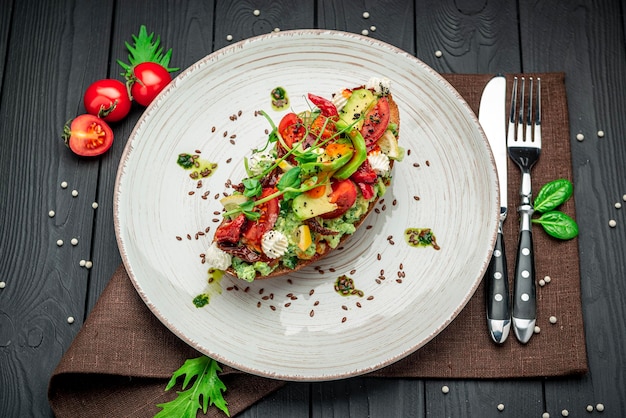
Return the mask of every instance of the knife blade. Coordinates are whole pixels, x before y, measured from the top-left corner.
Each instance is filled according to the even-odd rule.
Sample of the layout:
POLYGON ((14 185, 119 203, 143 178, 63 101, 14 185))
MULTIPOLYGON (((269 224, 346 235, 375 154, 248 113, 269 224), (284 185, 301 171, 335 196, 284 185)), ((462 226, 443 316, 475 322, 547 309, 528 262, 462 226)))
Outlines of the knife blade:
POLYGON ((492 340, 500 345, 507 339, 510 330, 511 322, 509 289, 504 240, 502 227, 507 215, 507 163, 508 159, 506 145, 506 77, 497 75, 488 82, 482 93, 479 110, 479 121, 482 126, 491 148, 495 160, 498 177, 500 196, 500 217, 496 241, 490 262, 485 276, 487 324, 492 340))

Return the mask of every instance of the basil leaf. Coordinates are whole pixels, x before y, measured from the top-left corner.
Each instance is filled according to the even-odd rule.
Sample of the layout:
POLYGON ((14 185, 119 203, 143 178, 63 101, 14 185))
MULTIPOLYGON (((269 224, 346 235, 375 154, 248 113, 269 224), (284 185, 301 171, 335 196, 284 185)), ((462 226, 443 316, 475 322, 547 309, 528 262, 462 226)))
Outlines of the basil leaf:
POLYGON ((252 198, 260 195, 262 191, 262 188, 259 180, 252 178, 241 180, 245 188, 244 193, 243 191, 244 196, 252 198))
POLYGON ((541 188, 535 199, 534 205, 534 209, 536 212, 545 213, 550 211, 556 208, 570 198, 573 192, 573 185, 568 179, 557 179, 546 184, 541 188))
POLYGON ((300 175, 301 171, 300 167, 297 166, 292 168, 283 174, 280 179, 276 186, 278 190, 283 191, 287 188, 296 188, 300 187, 301 183, 300 175))
POLYGON ((573 219, 564 213, 559 211, 550 211, 543 214, 538 218, 532 220, 533 223, 540 224, 547 233, 555 238, 563 240, 568 240, 577 236, 579 232, 577 224, 573 219))

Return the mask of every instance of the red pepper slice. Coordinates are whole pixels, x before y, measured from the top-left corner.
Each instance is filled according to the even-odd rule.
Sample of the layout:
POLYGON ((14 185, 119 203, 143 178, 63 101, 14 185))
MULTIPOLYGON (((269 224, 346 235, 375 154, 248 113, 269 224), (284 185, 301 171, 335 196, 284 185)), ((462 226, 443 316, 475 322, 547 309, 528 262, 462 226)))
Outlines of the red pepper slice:
POLYGON ((320 109, 322 115, 327 117, 331 117, 338 116, 338 112, 336 106, 330 101, 322 97, 309 93, 308 96, 309 100, 317 107, 320 109))

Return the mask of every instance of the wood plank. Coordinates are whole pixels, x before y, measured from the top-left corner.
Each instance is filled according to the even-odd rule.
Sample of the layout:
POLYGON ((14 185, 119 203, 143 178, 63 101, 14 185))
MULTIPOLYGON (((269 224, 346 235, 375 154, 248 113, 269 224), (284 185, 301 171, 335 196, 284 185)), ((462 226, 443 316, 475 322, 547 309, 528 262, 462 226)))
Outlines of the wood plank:
POLYGON ((540 382, 533 380, 518 380, 514 381, 492 380, 428 380, 426 384, 426 410, 434 416, 473 417, 493 417, 497 416, 518 417, 540 417, 544 410, 542 386, 540 382), (498 410, 500 405, 504 407, 502 411, 498 410))
POLYGON ((257 1, 244 0, 235 2, 218 1, 216 5, 215 34, 214 49, 217 50, 238 41, 252 37, 270 33, 275 30, 288 30, 302 28, 312 28, 314 24, 314 12, 312 3, 305 0, 279 0, 263 0, 257 1))
POLYGON ((365 34, 370 37, 393 45, 411 54, 415 54, 415 28, 411 18, 406 18, 414 15, 414 4, 410 2, 396 0, 349 2, 338 2, 330 0, 322 0, 318 8, 318 24, 320 28, 338 30, 361 34, 365 34))
POLYGON ((449 0, 442 1, 434 0, 419 1, 416 7, 416 37, 417 57, 441 73, 497 73, 518 72, 521 68, 519 47, 517 12, 514 2, 483 1, 477 0, 460 2, 449 0), (441 51, 441 57, 436 56, 437 51, 441 51))
POLYGON ((415 379, 393 379, 358 377, 313 385, 312 404, 312 418, 337 417, 374 417, 397 418, 414 418, 426 416, 422 381, 415 379))
POLYGON ((13 0, 0 0, 2 4, 0 6, 0 93, 2 90, 3 78, 7 48, 8 48, 9 36, 9 32, 11 24, 11 17, 13 9, 13 0))
POLYGON ((623 163, 626 153, 622 135, 626 130, 626 122, 622 116, 626 108, 626 54, 624 48, 623 4, 617 0, 592 5, 584 1, 562 2, 552 0, 544 2, 520 1, 521 34, 524 71, 565 71, 568 100, 577 216, 580 230, 579 241, 583 306, 590 373, 581 379, 549 379, 546 383, 546 407, 551 416, 559 415, 564 409, 577 416, 585 414, 587 405, 605 404, 605 414, 620 416, 626 407, 626 384, 623 361, 626 356, 626 312, 622 298, 626 291, 626 268, 623 262, 626 238, 624 231, 624 213, 613 206, 615 202, 623 203, 622 196, 626 190, 626 168, 623 163), (617 227, 613 229, 608 226, 609 219, 617 220, 617 227), (584 141, 578 142, 575 136, 580 133, 584 135, 584 141), (607 133, 602 139, 597 136, 598 129, 607 133))
POLYGON ((0 266, 6 286, 0 293, 1 395, 0 416, 51 416, 47 401, 47 380, 82 323, 88 270, 79 266, 79 260, 89 256, 94 212, 91 206, 95 193, 99 160, 79 159, 68 151, 60 139, 63 124, 81 111, 83 92, 94 75, 105 74, 112 2, 102 1, 94 4, 63 2, 20 1, 14 3, 4 77, 8 82, 3 85, 0 109, 0 136, 4 142, 0 157, 0 193, 3 197, 0 204, 2 245, 0 266), (78 246, 70 245, 71 238, 78 238, 78 246), (60 187, 61 181, 68 181, 67 190, 60 187), (77 198, 70 195, 73 188, 79 192, 77 198), (71 315, 76 320, 72 325, 66 321, 71 315), (52 219, 48 215, 49 209, 57 213, 52 219), (63 247, 56 244, 59 238, 64 241, 63 247))

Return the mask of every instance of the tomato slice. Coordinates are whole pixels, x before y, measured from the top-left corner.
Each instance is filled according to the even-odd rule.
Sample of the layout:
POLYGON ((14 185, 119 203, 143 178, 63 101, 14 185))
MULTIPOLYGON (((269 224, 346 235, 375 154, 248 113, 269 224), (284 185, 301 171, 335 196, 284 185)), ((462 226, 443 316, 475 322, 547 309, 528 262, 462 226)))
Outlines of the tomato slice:
POLYGON ((237 244, 240 238, 242 229, 246 221, 246 216, 242 213, 235 218, 231 220, 227 220, 220 225, 216 231, 215 236, 217 243, 226 243, 237 244))
POLYGON ((357 197, 357 189, 355 183, 349 179, 335 181, 331 184, 332 192, 329 198, 329 202, 337 204, 337 209, 327 213, 320 215, 321 218, 328 219, 336 218, 342 215, 352 207, 356 201, 357 197))
POLYGON ((63 138, 67 146, 76 154, 82 156, 95 156, 100 155, 107 151, 112 145, 114 137, 112 130, 106 122, 96 116, 89 114, 84 114, 78 116, 66 124, 64 128, 63 138))
POLYGON ((361 133, 365 141, 368 151, 371 149, 382 136, 387 128, 390 120, 390 111, 388 99, 385 96, 378 99, 376 104, 365 116, 363 125, 361 129, 361 133))
POLYGON ((293 144, 300 141, 304 136, 306 132, 303 122, 295 113, 287 113, 281 120, 278 127, 278 131, 288 148, 292 148, 293 144))
MULTIPOLYGON (((251 248, 260 253, 262 252, 261 241, 264 233, 272 229, 278 217, 279 209, 279 202, 277 197, 257 206, 255 208, 261 215, 257 221, 248 220, 243 235, 242 241, 251 248)), ((263 189, 262 193, 259 199, 266 197, 277 190, 273 188, 269 187, 263 189)))

